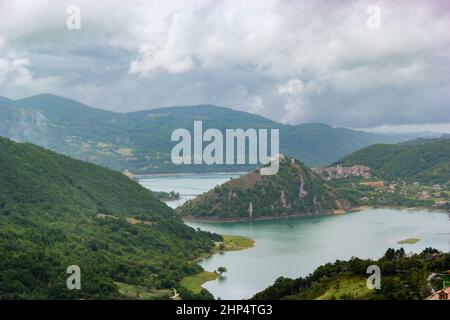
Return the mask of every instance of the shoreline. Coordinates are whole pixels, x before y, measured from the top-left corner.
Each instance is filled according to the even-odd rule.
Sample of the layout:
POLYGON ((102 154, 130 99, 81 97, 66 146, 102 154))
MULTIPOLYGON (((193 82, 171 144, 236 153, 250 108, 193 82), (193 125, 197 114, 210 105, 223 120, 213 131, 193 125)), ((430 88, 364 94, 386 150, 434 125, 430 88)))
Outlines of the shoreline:
POLYGON ((206 218, 182 217, 182 220, 186 222, 193 222, 216 223, 220 223, 224 222, 228 223, 245 222, 254 222, 261 221, 280 220, 301 217, 319 216, 332 215, 338 215, 341 213, 327 212, 322 212, 320 213, 303 213, 286 215, 282 216, 264 217, 259 217, 250 219, 245 217, 246 218, 229 218, 221 219, 216 217, 206 218))
POLYGON ((228 172, 224 171, 226 172, 200 172, 202 173, 194 172, 190 172, 170 173, 158 173, 138 174, 134 174, 134 177, 138 179, 145 179, 145 177, 149 177, 168 176, 179 176, 200 175, 215 175, 213 174, 221 175, 226 175, 230 174, 235 175, 241 175, 249 173, 244 171, 240 172, 228 172))
POLYGON ((345 210, 340 211, 336 210, 332 212, 308 213, 296 213, 282 216, 260 217, 249 219, 248 217, 236 218, 220 218, 216 217, 204 218, 206 217, 198 218, 190 216, 182 217, 183 222, 213 223, 226 223, 249 222, 269 221, 278 220, 283 220, 293 218, 305 217, 318 216, 339 215, 344 214, 355 212, 359 212, 364 210, 377 209, 393 209, 407 211, 413 211, 420 210, 434 212, 450 213, 448 211, 441 209, 437 209, 425 207, 406 207, 384 206, 361 206, 345 210))
MULTIPOLYGON (((363 210, 378 209, 393 209, 405 211, 417 210, 433 212, 438 212, 450 214, 445 210, 437 210, 433 208, 428 208, 405 207, 379 206, 358 206, 345 211, 345 213, 358 212, 362 212, 363 210)), ((194 262, 198 264, 201 263, 201 260, 205 260, 215 255, 216 254, 220 254, 220 251, 213 252, 206 255, 196 258, 194 262)), ((204 287, 204 285, 212 281, 217 281, 220 275, 216 274, 217 275, 213 278, 208 279, 199 284, 200 287, 210 292, 217 299, 216 295, 204 287)), ((314 215, 320 216, 327 215, 339 215, 342 213, 331 212, 327 212, 329 213, 313 214, 314 215)), ((277 217, 274 219, 269 219, 271 220, 288 219, 292 217, 299 217, 299 215, 294 216, 290 215, 291 216, 277 217)), ((239 250, 245 250, 250 249, 255 246, 254 240, 252 245, 246 248, 243 248, 239 250)), ((206 271, 205 269, 204 273, 211 273, 211 271, 206 271)), ((303 214, 302 216, 312 216, 312 214, 308 215, 303 214)), ((240 222, 238 221, 224 221, 227 222, 240 222)), ((411 240, 408 238, 399 241, 411 240)), ((208 221, 202 221, 205 222, 215 222, 210 220, 208 221)), ((217 222, 225 222, 223 221, 214 221, 217 222)), ((229 250, 221 250, 224 251, 231 251, 229 250)), ((405 243, 404 246, 409 245, 405 243)), ((196 220, 195 222, 200 220, 196 220)), ((421 241, 420 239, 417 240, 421 241)))
POLYGON ((246 236, 236 235, 229 235, 221 234, 224 239, 225 248, 217 248, 217 244, 213 247, 211 252, 205 253, 191 260, 196 263, 209 258, 216 254, 220 254, 222 252, 229 252, 247 250, 255 247, 255 241, 251 238, 246 236), (237 247, 229 245, 234 241, 240 241, 244 240, 249 242, 249 244, 243 245, 237 247))
MULTIPOLYGON (((236 235, 221 235, 224 239, 223 243, 225 247, 220 247, 220 244, 216 243, 213 247, 211 252, 204 253, 197 257, 192 260, 192 262, 198 265, 201 261, 209 258, 217 254, 225 252, 239 251, 251 249, 255 246, 255 242, 252 238, 244 236, 236 235)), ((181 285, 185 287, 185 288, 194 292, 199 292, 203 289, 208 290, 202 286, 208 282, 217 280, 221 275, 217 270, 211 271, 203 270, 203 271, 193 275, 185 276, 180 282, 181 285)))

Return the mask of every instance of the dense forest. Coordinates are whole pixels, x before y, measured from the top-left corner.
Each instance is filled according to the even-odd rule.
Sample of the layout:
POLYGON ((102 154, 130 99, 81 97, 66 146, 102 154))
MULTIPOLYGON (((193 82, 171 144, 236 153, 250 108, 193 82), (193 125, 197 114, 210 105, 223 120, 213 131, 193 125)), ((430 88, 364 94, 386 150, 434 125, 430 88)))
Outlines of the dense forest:
POLYGON ((370 146, 357 151, 347 156, 335 163, 344 166, 351 166, 357 164, 365 165, 371 168, 371 173, 382 179, 389 180, 393 180, 416 181, 426 183, 437 183, 446 184, 450 183, 450 139, 441 138, 443 139, 421 139, 411 142, 392 145, 393 144, 379 144, 370 146))
POLYGON ((310 275, 296 279, 279 277, 273 285, 256 294, 253 299, 263 300, 272 299, 276 300, 283 299, 297 300, 310 299, 370 299, 409 300, 423 299, 431 294, 431 287, 435 290, 442 288, 442 279, 426 280, 431 273, 445 272, 450 269, 450 254, 440 252, 429 247, 419 254, 407 254, 402 248, 397 250, 389 249, 382 258, 375 260, 353 258, 347 261, 338 260, 319 267, 310 275), (370 265, 377 265, 381 271, 381 288, 371 290, 367 288, 366 283, 369 274, 365 273, 370 265))
POLYGON ((293 158, 283 157, 280 161, 279 172, 275 175, 262 176, 258 170, 229 181, 209 191, 186 203, 177 209, 184 217, 214 219, 248 219, 281 217, 289 215, 293 215, 329 213, 336 209, 341 209, 352 206, 345 198, 343 194, 339 193, 299 161, 293 158))
POLYGON ((200 267, 191 260, 212 249, 214 240, 221 241, 220 235, 197 231, 185 225, 174 211, 158 200, 154 194, 120 173, 69 158, 30 144, 20 144, 0 137, 0 298, 4 299, 117 298, 139 298, 139 289, 132 296, 124 294, 123 287, 144 288, 149 298, 168 298, 173 287, 185 298, 213 298, 206 290, 194 295, 179 286, 182 277, 202 271, 200 267), (66 272, 68 265, 78 265, 81 270, 81 290, 67 290, 66 281, 69 276, 66 272))

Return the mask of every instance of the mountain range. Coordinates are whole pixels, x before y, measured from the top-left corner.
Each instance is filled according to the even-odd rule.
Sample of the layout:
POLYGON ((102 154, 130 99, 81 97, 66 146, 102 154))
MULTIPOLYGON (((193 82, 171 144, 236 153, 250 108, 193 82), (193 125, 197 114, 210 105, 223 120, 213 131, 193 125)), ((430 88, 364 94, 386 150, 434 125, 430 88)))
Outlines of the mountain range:
POLYGON ((283 154, 300 159, 309 166, 328 164, 334 162, 356 150, 377 143, 394 143, 405 141, 410 137, 377 134, 343 128, 335 128, 324 124, 314 123, 295 125, 280 124, 261 116, 227 108, 208 105, 169 107, 126 113, 118 113, 94 108, 73 100, 50 94, 42 94, 28 98, 13 100, 0 96, 0 135, 21 142, 30 142, 69 156, 118 170, 128 170, 135 173, 230 171, 248 170, 256 167, 216 165, 177 166, 171 163, 170 154, 175 142, 171 142, 171 133, 178 128, 193 130, 193 120, 202 120, 204 128, 231 129, 265 128, 269 129, 276 128, 280 129, 280 149, 283 154))

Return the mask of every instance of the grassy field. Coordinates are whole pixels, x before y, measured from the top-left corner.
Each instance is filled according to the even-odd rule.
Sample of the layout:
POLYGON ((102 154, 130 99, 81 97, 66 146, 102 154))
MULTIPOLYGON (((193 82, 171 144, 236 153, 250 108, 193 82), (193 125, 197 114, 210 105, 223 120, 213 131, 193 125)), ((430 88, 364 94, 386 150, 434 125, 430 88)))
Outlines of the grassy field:
POLYGON ((120 294, 124 296, 125 298, 130 299, 152 300, 169 299, 174 293, 169 289, 164 289, 160 290, 154 289, 149 289, 145 287, 141 286, 131 285, 119 282, 115 282, 118 288, 120 294))
POLYGON ((414 244, 420 241, 420 239, 416 238, 407 238, 409 239, 405 239, 397 242, 399 244, 414 244))
POLYGON ((234 235, 223 235, 224 241, 222 247, 220 244, 216 245, 216 249, 220 251, 235 251, 242 250, 250 248, 254 246, 254 240, 250 238, 242 236, 234 235))
POLYGON ((202 289, 201 285, 206 282, 209 281, 214 280, 219 276, 217 273, 206 271, 204 271, 195 275, 187 276, 182 279, 180 284, 185 288, 195 293, 199 293, 202 289))
POLYGON ((207 258, 214 254, 226 251, 237 251, 241 250, 248 249, 254 246, 254 240, 250 238, 242 236, 234 235, 223 235, 224 241, 221 243, 216 243, 215 247, 213 248, 212 252, 205 253, 197 257, 194 261, 199 261, 207 258))
POLYGON ((366 283, 367 279, 362 277, 346 277, 336 281, 325 293, 315 298, 317 300, 343 299, 361 299, 368 295, 373 291, 367 288, 366 283))

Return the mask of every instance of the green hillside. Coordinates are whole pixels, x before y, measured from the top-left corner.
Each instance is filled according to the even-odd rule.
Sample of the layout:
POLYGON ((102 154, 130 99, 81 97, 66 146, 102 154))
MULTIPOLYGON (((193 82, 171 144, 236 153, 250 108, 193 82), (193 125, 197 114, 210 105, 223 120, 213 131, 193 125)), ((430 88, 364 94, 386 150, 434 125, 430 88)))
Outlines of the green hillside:
POLYGON ((178 209, 182 215, 189 218, 213 219, 252 219, 281 217, 291 215, 318 214, 348 207, 349 203, 338 194, 320 178, 311 171, 302 163, 292 158, 283 158, 280 162, 280 167, 277 175, 261 176, 259 170, 254 171, 239 178, 231 180, 188 202, 178 209))
POLYGON ((227 108, 205 105, 162 108, 122 114, 93 108, 73 100, 49 94, 44 94, 14 101, 6 98, 0 99, 0 135, 21 142, 31 142, 69 156, 119 170, 127 169, 135 173, 170 172, 239 171, 254 169, 248 166, 208 166, 204 165, 188 166, 176 166, 170 162, 170 152, 175 143, 171 141, 171 133, 178 128, 186 128, 192 130, 194 120, 203 120, 204 129, 210 128, 227 129, 244 128, 276 128, 280 129, 280 147, 283 154, 301 159, 308 165, 318 165, 331 163, 358 149, 376 143, 396 143, 408 139, 400 136, 394 137, 363 132, 320 124, 284 125, 260 116, 227 108))
MULTIPOLYGON (((213 249, 213 239, 220 240, 221 236, 197 231, 183 224, 174 211, 158 200, 154 194, 120 173, 66 157, 30 144, 20 144, 0 137, 0 299, 59 298, 122 298, 118 284, 144 287, 151 293, 159 290, 177 288, 186 298, 192 295, 179 285, 182 277, 200 272, 201 268, 190 260, 213 249), (80 265, 82 279, 81 290, 68 290, 66 286, 66 270, 69 265, 80 265)), ((198 297, 211 297, 207 292, 201 292, 198 297)))
POLYGON ((428 283, 427 279, 430 274, 446 272, 450 267, 450 253, 440 253, 436 250, 427 247, 421 254, 406 255, 402 247, 400 250, 388 249, 383 257, 376 261, 353 258, 348 261, 342 261, 338 260, 334 263, 329 263, 319 267, 311 274, 302 278, 293 279, 281 277, 276 280, 274 284, 255 295, 252 299, 263 300, 322 300, 326 299, 355 300, 378 300, 382 299, 391 300, 414 300, 423 299, 431 294, 430 286, 435 290, 442 288, 442 280, 437 279, 428 283), (369 276, 366 272, 367 266, 376 265, 381 268, 381 288, 377 290, 369 290, 366 284, 369 276))
POLYGON ((434 139, 430 140, 417 140, 419 141, 393 145, 382 144, 370 146, 355 152, 335 163, 344 166, 349 166, 357 164, 362 164, 370 167, 373 174, 381 178, 388 180, 394 180, 399 179, 407 181, 415 181, 427 183, 437 183, 448 184, 450 181, 450 139, 434 139))

